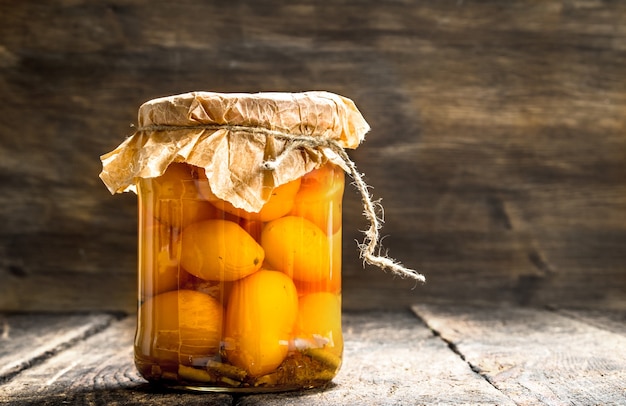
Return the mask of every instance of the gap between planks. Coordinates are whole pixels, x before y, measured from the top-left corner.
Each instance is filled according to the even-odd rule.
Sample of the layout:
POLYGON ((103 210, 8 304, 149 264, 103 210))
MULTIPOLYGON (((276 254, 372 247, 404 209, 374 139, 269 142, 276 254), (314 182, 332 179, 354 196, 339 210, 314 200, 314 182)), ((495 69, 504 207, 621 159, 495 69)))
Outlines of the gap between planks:
POLYGON ((77 404, 126 403, 139 404, 164 404, 179 403, 224 406, 271 405, 384 404, 510 405, 517 404, 626 404, 624 384, 626 368, 624 314, 587 311, 551 311, 542 309, 479 307, 423 304, 412 308, 417 317, 408 312, 373 312, 344 314, 345 352, 344 365, 332 385, 319 390, 278 394, 244 395, 171 393, 152 387, 138 376, 132 364, 132 345, 135 317, 120 319, 112 315, 65 316, 11 316, 16 327, 2 334, 3 338, 12 337, 16 340, 0 349, 0 362, 9 360, 20 368, 0 388, 0 404, 22 405, 27 404, 50 405, 66 402, 77 404), (20 348, 34 349, 18 342, 39 343, 29 359, 20 348))
POLYGON ((442 333, 428 324, 427 320, 421 317, 417 309, 414 305, 413 309, 415 314, 417 318, 421 320, 427 328, 429 328, 433 335, 443 341, 451 351, 459 357, 463 362, 467 363, 468 367, 478 376, 479 376, 492 386, 497 390, 500 390, 493 383, 490 379, 488 375, 483 374, 479 368, 471 362, 467 360, 465 356, 454 342, 448 339, 442 335, 442 333))
POLYGON ((439 336, 477 373, 517 404, 562 405, 579 405, 600 404, 613 405, 626 404, 626 328, 624 324, 626 313, 622 312, 544 309, 513 307, 420 304, 412 309, 435 334, 439 336))
POLYGON ((40 363, 25 369, 0 387, 0 404, 23 405, 27 404, 53 405, 65 402, 75 404, 141 404, 162 405, 176 403, 223 406, 272 405, 324 406, 330 404, 420 405, 433 404, 455 405, 464 404, 487 405, 513 405, 511 401, 471 371, 468 366, 410 312, 379 312, 349 313, 344 315, 344 336, 345 342, 344 365, 331 385, 321 389, 307 391, 257 395, 195 394, 166 391, 148 385, 137 373, 132 362, 132 345, 135 321, 133 316, 111 322, 107 328, 59 352, 40 363))
POLYGON ((85 340, 110 326, 112 322, 123 317, 123 315, 114 313, 108 314, 52 314, 38 313, 30 314, 25 313, 21 314, 0 314, 0 322, 2 329, 0 336, 0 384, 9 380, 24 370, 42 363, 46 360, 67 349, 79 342, 85 340))

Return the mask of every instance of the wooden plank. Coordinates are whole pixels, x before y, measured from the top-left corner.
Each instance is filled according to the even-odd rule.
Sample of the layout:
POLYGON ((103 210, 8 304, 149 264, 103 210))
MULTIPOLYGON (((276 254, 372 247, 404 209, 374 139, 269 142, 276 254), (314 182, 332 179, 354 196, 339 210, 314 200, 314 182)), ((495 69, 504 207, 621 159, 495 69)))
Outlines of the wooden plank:
POLYGON ((411 314, 398 312, 369 312, 353 314, 349 313, 344 316, 345 352, 344 363, 332 386, 322 390, 299 393, 288 393, 276 395, 259 395, 242 397, 239 401, 239 406, 262 404, 270 406, 277 405, 308 405, 323 406, 337 404, 397 405, 401 404, 422 405, 438 404, 443 405, 459 405, 463 404, 482 405, 513 405, 514 403, 474 372, 440 340, 411 314))
POLYGON ((249 405, 256 404, 279 405, 378 404, 440 404, 513 405, 511 401, 473 371, 437 337, 409 312, 402 313, 377 312, 379 313, 345 314, 344 327, 346 349, 343 368, 332 384, 320 390, 276 394, 246 395, 193 394, 167 391, 149 385, 137 375, 132 362, 132 341, 134 329, 134 317, 114 323, 107 329, 37 365, 25 370, 0 387, 0 404, 37 404, 48 405, 64 403, 81 404, 172 404, 249 405))
POLYGON ((518 404, 575 405, 606 404, 624 404, 626 400, 626 336, 608 331, 551 311, 527 308, 493 307, 471 307, 455 305, 418 305, 413 307, 414 312, 435 332, 451 345, 471 366, 491 383, 518 404))
POLYGON ((129 317, 112 324, 105 330, 63 351, 40 364, 27 369, 0 387, 0 404, 39 405, 57 405, 62 403, 91 405, 96 404, 139 404, 164 405, 179 404, 222 406, 232 404, 232 396, 220 394, 201 396, 162 391, 149 386, 136 372, 133 364, 132 345, 135 326, 135 317, 129 317))
POLYGON ((598 328, 603 329, 626 336, 626 312, 622 311, 612 310, 582 309, 558 309, 557 311, 561 314, 589 324, 598 328))
POLYGON ((100 155, 113 149, 128 135, 139 104, 151 98, 190 90, 241 91, 327 89, 353 98, 373 128, 364 145, 349 152, 385 206, 384 242, 393 257, 426 273, 429 285, 411 292, 411 284, 374 272, 364 274, 353 242, 365 227, 358 198, 349 187, 344 207, 345 257, 345 308, 405 307, 416 300, 451 298, 470 302, 482 299, 518 304, 554 304, 626 308, 624 270, 626 233, 626 137, 626 79, 626 3, 617 1, 479 1, 395 2, 276 1, 219 4, 184 0, 174 3, 133 0, 95 3, 80 1, 19 2, 0 0, 0 95, 0 162, 0 223, 4 224, 0 235, 0 310, 134 309, 136 250, 136 202, 132 195, 110 197, 98 178, 100 155))
POLYGON ((112 315, 105 314, 93 315, 76 315, 22 314, 4 315, 0 314, 0 382, 6 381, 20 372, 37 364, 105 328, 116 318, 112 315))

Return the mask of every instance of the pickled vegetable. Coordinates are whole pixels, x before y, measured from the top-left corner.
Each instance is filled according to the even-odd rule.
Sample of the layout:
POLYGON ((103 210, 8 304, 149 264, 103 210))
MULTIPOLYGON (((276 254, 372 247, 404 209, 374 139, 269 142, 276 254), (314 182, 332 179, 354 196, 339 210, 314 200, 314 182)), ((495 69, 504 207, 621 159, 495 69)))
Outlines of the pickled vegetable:
POLYGON ((184 229, 181 246, 181 266, 190 273, 203 279, 210 280, 233 281, 244 277, 260 269, 264 259, 264 250, 247 232, 234 222, 219 219, 204 221, 192 224, 184 229))
POLYGON ((184 283, 188 277, 187 272, 179 270, 179 261, 172 253, 177 251, 179 244, 179 235, 170 227, 151 220, 146 224, 141 235, 143 249, 139 258, 140 266, 147 271, 142 279, 142 299, 164 292, 176 289, 184 283))
POLYGON ((327 234, 331 235, 335 233, 340 229, 342 220, 341 216, 342 212, 342 200, 344 188, 344 174, 342 169, 334 165, 328 164, 303 176, 300 188, 294 199, 294 204, 290 214, 303 217, 315 224, 327 234))
POLYGON ((340 228, 330 239, 331 243, 329 247, 330 248, 331 266, 328 274, 319 280, 305 281, 294 279, 299 295, 303 295, 318 292, 330 292, 338 295, 341 291, 342 247, 342 232, 340 228))
POLYGON ((299 297, 299 308, 297 321, 294 335, 299 339, 305 341, 301 345, 311 349, 322 349, 327 350, 337 356, 341 355, 343 348, 343 339, 341 325, 341 300, 337 295, 327 292, 318 292, 299 297))
MULTIPOLYGON (((293 207, 296 194, 300 188, 301 179, 296 179, 292 181, 279 186, 273 189, 269 199, 258 213, 249 212, 234 206, 229 202, 220 199, 214 195, 209 187, 200 187, 200 193, 218 209, 242 218, 265 222, 273 220, 286 215, 293 207)), ((200 179, 206 179, 206 176, 203 171, 199 172, 200 179)))
POLYGON ((331 265, 330 254, 330 243, 327 235, 318 227, 310 221, 298 216, 286 216, 268 223, 263 230, 261 238, 261 244, 265 251, 266 259, 270 266, 285 273, 294 279, 307 282, 316 282, 328 277, 331 265))
POLYGON ((287 355, 289 343, 297 315, 298 302, 296 289, 291 279, 283 273, 269 270, 262 270, 236 283, 231 293, 226 312, 225 329, 225 343, 226 353, 229 361, 248 372, 251 376, 259 376, 275 370, 283 361, 287 355))
POLYGON ((197 176, 198 169, 184 163, 172 163, 162 176, 155 178, 151 185, 153 192, 153 196, 159 196, 155 202, 148 202, 144 207, 148 215, 152 215, 163 224, 180 228, 184 227, 194 222, 217 217, 218 210, 207 200, 198 199, 199 193, 194 180, 197 176))
POLYGON ((289 389, 319 386, 333 379, 340 365, 343 346, 341 328, 341 198, 343 191, 343 172, 331 163, 277 189, 259 213, 249 213, 229 206, 212 195, 202 169, 185 164, 172 164, 163 176, 139 182, 140 212, 140 296, 139 325, 135 343, 135 362, 141 374, 149 380, 184 386, 228 389, 235 391, 263 389, 289 389))
POLYGON ((158 295, 144 302, 139 311, 139 323, 144 326, 137 338, 143 355, 147 357, 157 359, 168 364, 181 362, 187 364, 194 358, 204 358, 213 356, 218 353, 220 346, 223 312, 221 305, 213 298, 200 292, 188 290, 175 290, 158 295))

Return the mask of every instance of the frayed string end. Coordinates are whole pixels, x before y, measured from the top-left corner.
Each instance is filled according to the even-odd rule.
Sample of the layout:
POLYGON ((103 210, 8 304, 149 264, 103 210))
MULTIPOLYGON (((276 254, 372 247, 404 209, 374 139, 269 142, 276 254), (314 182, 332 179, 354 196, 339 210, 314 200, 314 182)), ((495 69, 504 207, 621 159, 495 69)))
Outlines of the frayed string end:
POLYGON ((375 253, 377 246, 380 252, 380 242, 379 231, 384 221, 382 216, 377 215, 376 206, 382 214, 384 212, 379 200, 373 201, 367 185, 363 179, 363 175, 359 173, 354 162, 349 157, 343 148, 336 146, 333 150, 339 155, 350 170, 350 175, 353 179, 353 183, 361 195, 361 199, 364 207, 364 215, 368 220, 370 224, 369 228, 364 232, 365 236, 363 243, 359 244, 360 256, 366 263, 373 265, 381 269, 390 271, 395 275, 405 278, 410 278, 423 283, 426 281, 425 276, 412 269, 407 268, 398 262, 384 255, 376 255, 375 253))

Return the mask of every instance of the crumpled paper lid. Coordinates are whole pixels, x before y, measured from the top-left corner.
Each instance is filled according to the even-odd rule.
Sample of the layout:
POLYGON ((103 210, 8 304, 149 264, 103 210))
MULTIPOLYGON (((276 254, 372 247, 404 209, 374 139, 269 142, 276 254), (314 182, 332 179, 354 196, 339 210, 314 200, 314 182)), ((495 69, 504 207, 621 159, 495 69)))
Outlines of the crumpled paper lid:
POLYGON ((111 152, 101 157, 103 167, 100 177, 111 193, 133 190, 139 179, 161 176, 172 162, 185 162, 205 169, 211 189, 216 196, 248 211, 258 212, 269 196, 268 190, 300 177, 330 160, 346 169, 344 161, 335 151, 339 148, 357 148, 370 128, 352 100, 329 92, 314 91, 299 93, 259 93, 255 94, 233 93, 194 92, 155 99, 147 102, 139 108, 137 131, 111 152))

